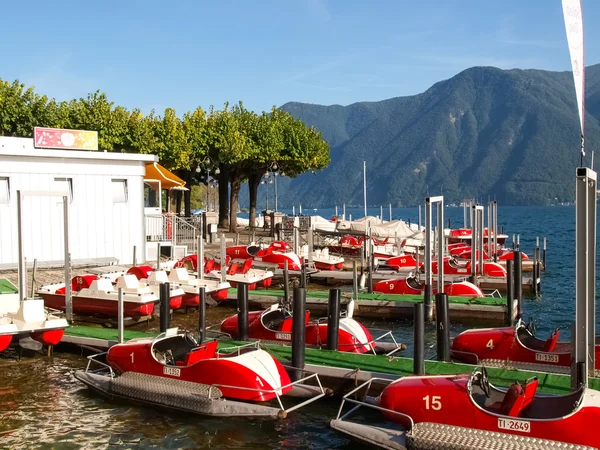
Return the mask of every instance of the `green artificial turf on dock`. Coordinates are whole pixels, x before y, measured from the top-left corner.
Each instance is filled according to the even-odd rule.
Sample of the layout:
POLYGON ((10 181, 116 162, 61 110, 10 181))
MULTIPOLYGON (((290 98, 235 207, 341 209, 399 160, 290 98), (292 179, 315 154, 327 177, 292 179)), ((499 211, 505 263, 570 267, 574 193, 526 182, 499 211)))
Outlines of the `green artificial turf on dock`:
POLYGON ((0 294, 14 294, 18 293, 18 291, 17 287, 12 284, 11 282, 6 279, 0 279, 0 294))
MULTIPOLYGON (((343 368, 352 370, 357 369, 370 372, 377 372, 396 375, 399 377, 412 375, 413 365, 413 359, 402 357, 389 357, 384 355, 358 354, 306 348, 305 355, 305 364, 343 368)), ((541 373, 529 371, 520 371, 492 368, 488 368, 489 377, 492 384, 499 386, 508 386, 517 380, 522 381, 534 376, 539 377, 539 392, 563 394, 570 392, 570 377, 566 375, 541 373)), ((425 374, 430 375, 445 375, 471 373, 476 366, 459 363, 449 363, 426 360, 425 365, 425 374)), ((68 327, 66 335, 117 341, 117 329, 81 326, 68 327)), ((261 346, 279 360, 288 364, 291 360, 292 348, 288 345, 267 344, 261 346)), ((152 338, 157 334, 126 330, 124 334, 125 340, 145 337, 152 338)), ((589 378, 589 387, 600 391, 600 378, 589 378)), ((244 344, 237 341, 221 341, 218 347, 223 348, 244 344)))
MULTIPOLYGON (((405 295, 377 293, 359 293, 358 300, 406 302, 411 303, 418 303, 423 301, 423 296, 419 295, 405 295)), ((449 296, 449 304, 468 304, 494 306, 506 306, 506 299, 495 297, 472 298, 449 296)), ((264 290, 254 290, 248 291, 250 300, 252 300, 252 296, 284 297, 284 290, 264 290)), ((308 299, 312 298, 327 299, 329 295, 329 291, 307 291, 306 295, 308 299)), ((229 291, 229 298, 236 297, 237 293, 237 289, 231 288, 229 291)), ((346 293, 342 293, 342 297, 346 297, 346 293)), ((347 297, 350 298, 351 293, 347 293, 347 297)))

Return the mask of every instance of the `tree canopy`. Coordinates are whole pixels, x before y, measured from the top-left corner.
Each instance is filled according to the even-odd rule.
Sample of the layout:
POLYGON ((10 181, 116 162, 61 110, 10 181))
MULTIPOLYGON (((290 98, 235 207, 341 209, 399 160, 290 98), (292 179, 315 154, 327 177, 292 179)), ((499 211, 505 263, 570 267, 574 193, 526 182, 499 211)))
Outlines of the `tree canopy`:
MULTIPOLYGON (((146 117, 137 109, 129 110, 110 101, 105 93, 97 91, 83 98, 60 102, 37 93, 17 80, 11 83, 0 79, 0 136, 32 137, 34 126, 90 130, 98 132, 100 148, 108 151, 156 154, 167 169, 177 172, 189 185, 208 184, 210 174, 220 182, 219 191, 220 223, 235 230, 240 186, 245 180, 250 182, 251 217, 255 218, 257 189, 264 174, 276 170, 292 178, 304 172, 324 169, 330 162, 329 145, 316 129, 308 127, 285 111, 273 107, 270 112, 258 114, 245 108, 242 102, 232 105, 225 103, 222 110, 216 110, 211 106, 207 113, 201 107, 178 116, 173 108, 168 108, 160 115, 153 110, 146 117)), ((187 215, 191 214, 190 196, 187 192, 185 207, 187 215)))

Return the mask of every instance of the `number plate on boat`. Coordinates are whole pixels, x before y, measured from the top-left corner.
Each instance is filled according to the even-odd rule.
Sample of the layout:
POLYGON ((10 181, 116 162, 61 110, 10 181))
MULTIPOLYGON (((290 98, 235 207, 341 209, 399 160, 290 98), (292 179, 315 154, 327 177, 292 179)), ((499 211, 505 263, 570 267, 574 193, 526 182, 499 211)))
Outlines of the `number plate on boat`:
POLYGON ((542 353, 536 353, 536 358, 535 356, 536 361, 545 362, 556 363, 560 362, 559 361, 558 355, 554 354, 542 353))
POLYGON ((530 433, 530 422, 528 421, 510 419, 506 419, 498 418, 498 428, 501 429, 513 431, 517 431, 526 433, 530 433))
POLYGON ((164 375, 168 375, 173 376, 180 377, 180 373, 181 371, 179 368, 173 367, 164 366, 164 367, 163 371, 164 375))
POLYGON ((291 340, 291 333, 276 333, 275 337, 277 338, 275 339, 287 340, 291 340))

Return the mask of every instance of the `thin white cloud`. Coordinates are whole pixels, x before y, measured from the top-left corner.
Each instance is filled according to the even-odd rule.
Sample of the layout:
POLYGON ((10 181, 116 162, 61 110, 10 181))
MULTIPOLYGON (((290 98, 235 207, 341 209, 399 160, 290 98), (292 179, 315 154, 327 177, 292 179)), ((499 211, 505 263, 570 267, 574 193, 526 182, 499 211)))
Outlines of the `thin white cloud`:
POLYGON ((348 55, 336 58, 332 60, 327 62, 302 71, 295 74, 287 78, 279 81, 284 84, 298 81, 308 77, 316 75, 321 73, 326 72, 349 63, 353 59, 352 55, 348 55))

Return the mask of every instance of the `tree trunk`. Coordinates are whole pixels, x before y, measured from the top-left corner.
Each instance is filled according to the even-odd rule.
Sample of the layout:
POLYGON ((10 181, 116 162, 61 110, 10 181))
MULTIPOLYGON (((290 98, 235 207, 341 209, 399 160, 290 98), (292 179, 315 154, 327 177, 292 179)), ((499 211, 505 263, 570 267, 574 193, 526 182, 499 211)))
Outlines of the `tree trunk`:
POLYGON ((231 173, 231 188, 230 207, 230 211, 229 228, 230 232, 236 232, 237 224, 237 214, 239 203, 239 194, 242 182, 241 177, 236 173, 231 173))
POLYGON ((176 192, 175 190, 176 204, 176 214, 179 215, 180 215, 182 203, 182 192, 181 190, 177 190, 176 192))
POLYGON ((228 170, 224 166, 220 166, 220 173, 218 177, 218 185, 219 193, 218 197, 219 203, 219 227, 226 228, 229 226, 229 181, 230 175, 228 170))
POLYGON ((257 199, 257 194, 258 188, 260 183, 261 175, 255 174, 250 175, 248 180, 249 194, 249 202, 250 206, 249 211, 249 224, 251 230, 255 228, 256 215, 257 199))

